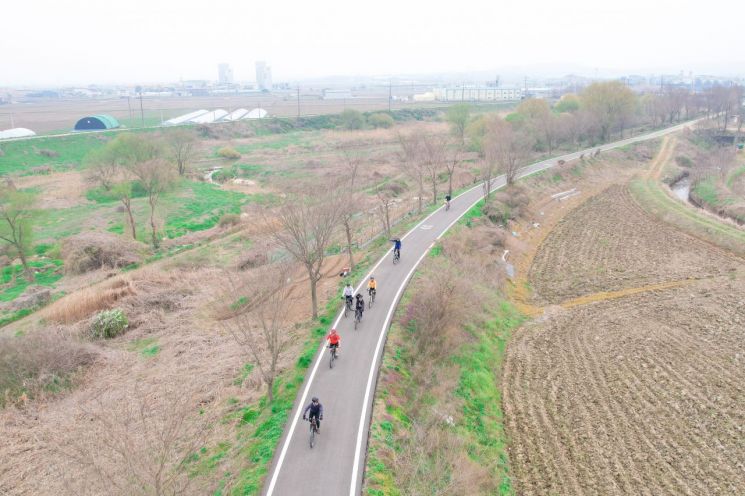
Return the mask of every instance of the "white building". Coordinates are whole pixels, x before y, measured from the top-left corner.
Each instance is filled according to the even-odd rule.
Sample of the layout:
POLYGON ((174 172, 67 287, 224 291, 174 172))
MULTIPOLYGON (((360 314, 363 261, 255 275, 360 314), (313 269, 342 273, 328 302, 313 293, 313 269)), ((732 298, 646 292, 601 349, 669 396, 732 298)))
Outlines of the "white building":
POLYGON ((434 91, 435 98, 440 101, 446 101, 450 102, 461 101, 514 101, 523 99, 523 88, 511 87, 461 86, 463 87, 437 88, 434 91))
POLYGON ((234 80, 233 71, 230 65, 226 63, 220 63, 218 66, 218 80, 219 84, 233 84, 234 80))
POLYGON ((272 91, 272 82, 271 67, 267 65, 266 61, 260 61, 256 63, 256 77, 258 89, 264 91, 272 91))

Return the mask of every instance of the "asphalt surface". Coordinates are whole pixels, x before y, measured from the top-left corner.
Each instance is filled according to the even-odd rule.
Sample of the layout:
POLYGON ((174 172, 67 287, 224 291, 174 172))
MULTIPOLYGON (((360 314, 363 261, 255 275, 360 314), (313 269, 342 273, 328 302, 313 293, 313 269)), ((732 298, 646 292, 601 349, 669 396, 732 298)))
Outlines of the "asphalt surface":
MULTIPOLYGON (((371 271, 378 282, 375 306, 365 311, 363 321, 356 331, 353 325, 353 312, 346 319, 340 314, 334 324, 341 336, 340 358, 330 370, 328 351, 320 345, 277 449, 263 492, 266 496, 319 495, 331 496, 342 495, 354 496, 361 493, 371 411, 380 360, 387 332, 397 303, 412 274, 434 243, 476 203, 482 198, 483 188, 479 185, 452 199, 449 212, 441 207, 417 225, 402 238, 402 253, 400 262, 394 266, 390 249, 371 271), (320 434, 313 449, 309 447, 309 423, 302 421, 302 411, 313 396, 318 396, 325 410, 320 434)), ((546 160, 521 168, 518 177, 524 177, 556 165, 559 160, 569 161, 598 150, 602 151, 656 138, 678 131, 691 123, 686 123, 666 129, 546 160)), ((504 175, 492 180, 492 190, 505 186, 504 175)), ((356 289, 367 297, 366 288, 369 273, 356 289)))

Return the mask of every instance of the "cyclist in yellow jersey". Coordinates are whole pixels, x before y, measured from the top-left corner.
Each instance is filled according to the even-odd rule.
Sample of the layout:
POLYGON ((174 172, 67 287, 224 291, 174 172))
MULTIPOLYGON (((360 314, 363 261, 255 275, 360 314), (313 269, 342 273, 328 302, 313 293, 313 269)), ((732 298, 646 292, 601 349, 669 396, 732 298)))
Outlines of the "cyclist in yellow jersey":
POLYGON ((371 276, 368 283, 368 293, 371 299, 371 302, 374 298, 374 294, 376 293, 376 286, 377 288, 375 277, 371 276))

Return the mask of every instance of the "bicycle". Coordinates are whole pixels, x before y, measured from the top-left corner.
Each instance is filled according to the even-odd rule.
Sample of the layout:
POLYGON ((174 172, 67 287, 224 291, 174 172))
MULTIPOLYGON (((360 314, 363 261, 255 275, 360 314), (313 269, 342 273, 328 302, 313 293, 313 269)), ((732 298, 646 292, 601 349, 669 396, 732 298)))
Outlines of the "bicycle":
POLYGON ((337 355, 336 351, 338 347, 329 345, 330 355, 329 361, 329 365, 330 369, 333 369, 335 360, 337 359, 337 355))
POLYGON ((357 330, 359 323, 360 325, 362 319, 363 311, 359 309, 355 309, 355 322, 354 326, 355 330, 357 330))
POLYGON ((351 297, 342 297, 346 300, 345 302, 344 311, 344 315, 345 319, 347 317, 347 313, 348 311, 352 311, 353 298, 351 297))
POLYGON ((400 251, 394 249, 393 258, 393 263, 394 265, 398 263, 400 260, 400 251))
POLYGON ((370 288, 368 289, 369 295, 369 306, 371 309, 373 305, 375 300, 376 293, 376 289, 374 288, 370 288))
POLYGON ((309 420, 310 424, 310 437, 309 442, 311 450, 314 447, 315 443, 315 436, 318 432, 318 426, 316 417, 312 416, 309 420))

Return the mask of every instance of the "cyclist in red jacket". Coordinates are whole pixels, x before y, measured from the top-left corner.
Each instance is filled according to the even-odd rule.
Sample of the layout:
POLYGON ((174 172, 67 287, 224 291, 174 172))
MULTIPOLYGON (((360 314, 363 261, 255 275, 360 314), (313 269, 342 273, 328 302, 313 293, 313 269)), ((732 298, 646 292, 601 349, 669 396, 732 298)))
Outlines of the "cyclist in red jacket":
POLYGON ((339 357, 339 347, 341 339, 336 330, 337 329, 331 329, 330 333, 326 336, 326 340, 327 340, 329 344, 329 348, 336 348, 337 358, 339 357))

